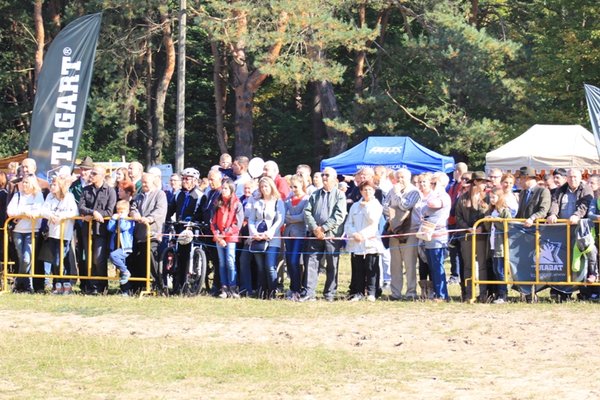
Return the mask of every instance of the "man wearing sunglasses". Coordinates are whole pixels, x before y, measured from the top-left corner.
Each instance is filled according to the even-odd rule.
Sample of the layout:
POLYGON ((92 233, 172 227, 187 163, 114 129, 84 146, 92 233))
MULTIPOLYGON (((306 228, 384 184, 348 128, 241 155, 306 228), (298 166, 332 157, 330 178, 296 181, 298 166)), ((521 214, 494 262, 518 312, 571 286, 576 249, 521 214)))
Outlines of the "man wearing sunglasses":
MULTIPOLYGON (((90 184, 83 189, 79 203, 79 211, 81 216, 87 217, 83 227, 84 246, 88 249, 87 238, 89 237, 88 230, 92 230, 91 238, 92 238, 91 276, 107 277, 107 264, 109 241, 109 237, 105 218, 113 215, 116 203, 116 193, 113 187, 104 182, 106 173, 104 166, 94 166, 90 173, 90 184)), ((96 295, 104 292, 107 287, 107 280, 90 280, 83 284, 86 294, 96 295)), ((80 265, 80 276, 87 276, 88 263, 84 263, 80 265)))
POLYGON ((333 168, 327 167, 322 171, 323 187, 315 191, 310 197, 304 212, 304 217, 310 239, 307 243, 305 260, 306 272, 306 294, 301 297, 299 301, 310 301, 316 299, 316 288, 318 280, 319 265, 322 258, 326 258, 326 280, 324 290, 324 297, 326 301, 333 301, 337 290, 339 255, 342 244, 340 239, 342 235, 346 216, 346 197, 337 187, 337 174, 333 168))

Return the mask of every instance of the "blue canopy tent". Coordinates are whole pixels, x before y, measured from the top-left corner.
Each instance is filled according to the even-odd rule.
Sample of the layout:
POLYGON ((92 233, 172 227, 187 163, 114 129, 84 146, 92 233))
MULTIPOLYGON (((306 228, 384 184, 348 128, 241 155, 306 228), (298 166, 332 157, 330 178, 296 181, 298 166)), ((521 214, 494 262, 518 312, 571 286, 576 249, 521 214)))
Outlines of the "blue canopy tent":
POLYGON ((326 167, 333 167, 339 175, 352 175, 364 167, 374 167, 381 164, 392 169, 406 168, 414 174, 441 171, 448 173, 452 172, 454 168, 454 157, 443 156, 417 143, 409 137, 396 136, 394 137, 370 137, 354 147, 334 157, 321 161, 321 170, 326 167))

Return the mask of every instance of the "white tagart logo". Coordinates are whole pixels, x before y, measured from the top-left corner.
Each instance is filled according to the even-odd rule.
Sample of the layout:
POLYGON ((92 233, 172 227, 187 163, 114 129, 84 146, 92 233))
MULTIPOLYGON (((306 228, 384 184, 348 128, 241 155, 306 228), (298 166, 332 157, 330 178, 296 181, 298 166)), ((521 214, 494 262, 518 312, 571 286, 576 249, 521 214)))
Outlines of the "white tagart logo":
POLYGON ((63 55, 66 56, 70 56, 72 53, 72 49, 70 47, 67 47, 63 48, 63 55))
POLYGON ((370 154, 401 154, 402 150, 402 147, 391 147, 373 146, 369 151, 370 154))

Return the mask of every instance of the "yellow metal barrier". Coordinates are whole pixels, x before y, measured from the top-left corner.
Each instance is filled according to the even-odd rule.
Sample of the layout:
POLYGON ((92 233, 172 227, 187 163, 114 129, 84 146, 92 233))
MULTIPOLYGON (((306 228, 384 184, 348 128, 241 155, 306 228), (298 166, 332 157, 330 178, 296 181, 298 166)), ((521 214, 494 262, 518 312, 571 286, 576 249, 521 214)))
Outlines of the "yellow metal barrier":
MULTIPOLYGON (((508 237, 508 224, 516 222, 525 222, 527 219, 511 219, 489 218, 484 218, 477 221, 474 225, 473 232, 482 224, 488 222, 502 222, 504 229, 503 235, 504 253, 504 281, 492 280, 480 280, 477 273, 476 262, 476 236, 484 234, 482 233, 468 233, 471 237, 472 273, 470 281, 465 283, 465 285, 471 285, 471 297, 470 302, 474 303, 476 300, 475 288, 481 284, 490 285, 528 285, 533 286, 537 285, 576 286, 600 286, 600 282, 591 283, 585 282, 576 282, 572 281, 571 276, 573 272, 571 268, 572 259, 571 254, 572 248, 570 228, 574 225, 570 225, 566 219, 559 219, 553 226, 564 226, 566 231, 567 254, 566 281, 544 281, 540 280, 540 225, 544 225, 545 219, 540 219, 536 220, 534 225, 535 229, 535 280, 531 281, 526 281, 509 279, 512 275, 510 268, 510 251, 508 237)), ((489 235, 489 233, 484 233, 485 235, 489 235)))
MULTIPOLYGON (((35 274, 36 252, 36 242, 35 221, 44 218, 38 217, 17 216, 7 218, 3 228, 4 240, 4 256, 2 262, 2 291, 6 292, 10 290, 8 286, 8 277, 19 278, 19 277, 34 278, 69 279, 78 280, 86 279, 89 280, 119 280, 119 277, 97 276, 91 275, 92 271, 92 229, 91 224, 95 221, 89 216, 83 217, 81 216, 63 219, 60 223, 60 249, 63 249, 64 243, 64 222, 68 220, 80 220, 88 223, 87 252, 88 256, 86 257, 87 271, 86 275, 80 275, 64 274, 64 257, 59 257, 59 274, 35 274), (8 251, 10 230, 8 228, 10 222, 18 219, 27 219, 32 220, 32 241, 31 266, 29 274, 13 273, 9 272, 8 265, 10 264, 8 251)), ((148 244, 146 254, 146 277, 132 277, 128 280, 133 281, 145 282, 145 291, 141 291, 141 295, 152 293, 151 286, 152 277, 151 268, 151 246, 148 244)), ((147 243, 150 244, 151 238, 150 224, 146 223, 147 243)), ((105 223, 111 218, 106 216, 105 223)), ((18 261, 13 264, 18 265, 18 261)), ((117 233, 117 241, 119 236, 117 233)))

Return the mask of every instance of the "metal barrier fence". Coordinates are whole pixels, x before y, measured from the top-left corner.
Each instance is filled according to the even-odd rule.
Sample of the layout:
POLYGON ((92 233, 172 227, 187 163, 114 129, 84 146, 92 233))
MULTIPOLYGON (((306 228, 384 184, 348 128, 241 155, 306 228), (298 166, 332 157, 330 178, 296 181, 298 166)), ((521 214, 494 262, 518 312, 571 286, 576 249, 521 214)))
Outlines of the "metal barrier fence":
MULTIPOLYGON (((113 280, 115 281, 119 280, 118 275, 114 277, 92 275, 92 225, 95 221, 90 216, 65 218, 60 223, 60 229, 59 250, 64 249, 64 223, 69 220, 82 221, 88 224, 87 234, 87 240, 83 239, 87 245, 86 254, 87 274, 84 275, 64 274, 64 262, 65 256, 59 257, 59 273, 55 274, 35 273, 35 265, 37 261, 36 252, 36 239, 37 234, 35 231, 36 221, 44 218, 40 217, 16 216, 7 218, 3 228, 4 242, 2 266, 2 291, 6 292, 10 290, 8 283, 8 278, 37 278, 60 279, 109 281, 113 280), (8 266, 13 263, 9 261, 9 236, 13 230, 9 228, 11 222, 19 219, 27 219, 32 221, 31 252, 31 266, 29 274, 24 274, 16 272, 10 272, 8 266)), ((147 246, 146 253, 146 275, 143 277, 130 277, 129 281, 145 282, 145 290, 141 292, 141 295, 151 293, 151 286, 152 278, 150 256, 151 258, 151 246, 147 246)), ((146 225, 147 239, 148 244, 151 240, 151 231, 148 223, 143 223, 146 225)), ((116 230, 117 246, 119 245, 118 225, 116 230)), ((74 267, 78 273, 80 266, 74 265, 74 267)), ((104 218, 105 223, 111 218, 109 217, 104 218)), ((14 265, 18 266, 19 261, 15 260, 14 265)), ((83 243, 78 244, 82 247, 83 243)))
MULTIPOLYGON (((519 279, 514 279, 513 270, 511 267, 511 250, 515 250, 509 244, 509 224, 513 224, 517 223, 522 224, 527 219, 513 219, 485 218, 479 220, 474 224, 473 232, 467 234, 471 236, 471 257, 472 261, 470 282, 466 281, 466 285, 471 285, 471 297, 470 302, 476 302, 476 287, 480 285, 526 285, 531 287, 540 286, 600 286, 600 282, 589 283, 585 279, 582 281, 576 281, 572 279, 573 272, 572 265, 572 249, 575 244, 571 242, 571 230, 576 226, 569 224, 568 220, 564 219, 560 219, 554 224, 546 224, 544 219, 537 220, 529 229, 533 228, 535 237, 534 246, 535 262, 534 279, 527 280, 519 279), (502 235, 504 250, 504 280, 479 279, 476 259, 476 243, 478 235, 489 235, 489 232, 483 233, 476 233, 476 229, 485 223, 503 223, 502 235), (551 227, 565 227, 564 242, 566 245, 566 253, 564 269, 565 280, 554 280, 542 279, 540 266, 541 262, 540 240, 541 238, 540 227, 544 228, 551 227)), ((594 237, 594 241, 597 242, 597 237, 594 237)))

